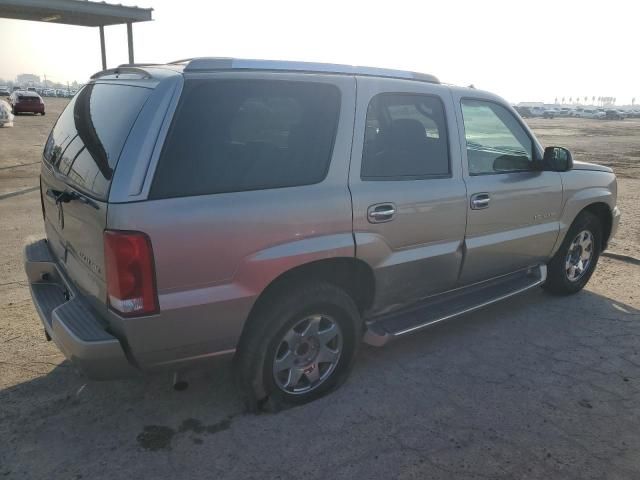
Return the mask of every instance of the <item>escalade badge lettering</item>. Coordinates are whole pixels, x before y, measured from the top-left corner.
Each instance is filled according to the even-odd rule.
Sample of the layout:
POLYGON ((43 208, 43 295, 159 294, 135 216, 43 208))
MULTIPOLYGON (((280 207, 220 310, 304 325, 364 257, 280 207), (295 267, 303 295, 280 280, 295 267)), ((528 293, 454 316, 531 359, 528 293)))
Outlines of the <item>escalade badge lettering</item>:
POLYGON ((81 251, 77 250, 76 252, 78 257, 93 271, 98 274, 102 274, 102 271, 100 267, 92 261, 92 260, 88 255, 81 251))
POLYGON ((533 221, 538 220, 545 219, 553 217, 555 214, 555 212, 549 212, 547 213, 543 213, 534 215, 533 219, 535 220, 533 221))

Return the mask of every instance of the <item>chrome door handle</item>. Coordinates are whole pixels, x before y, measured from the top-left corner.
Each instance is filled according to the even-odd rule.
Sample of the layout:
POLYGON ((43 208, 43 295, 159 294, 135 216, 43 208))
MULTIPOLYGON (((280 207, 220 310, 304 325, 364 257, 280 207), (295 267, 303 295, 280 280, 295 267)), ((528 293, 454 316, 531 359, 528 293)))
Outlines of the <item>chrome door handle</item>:
POLYGON ((393 216, 396 212, 395 205, 387 203, 385 204, 379 204, 373 205, 368 208, 367 214, 368 218, 371 223, 380 223, 389 221, 393 219, 393 216))
POLYGON ((395 213, 395 209, 390 208, 392 209, 383 210, 379 210, 370 212, 369 215, 374 218, 390 217, 391 216, 395 213))
POLYGON ((471 209, 477 210, 481 209, 485 209, 489 207, 490 199, 490 195, 487 193, 478 193, 471 196, 471 209))

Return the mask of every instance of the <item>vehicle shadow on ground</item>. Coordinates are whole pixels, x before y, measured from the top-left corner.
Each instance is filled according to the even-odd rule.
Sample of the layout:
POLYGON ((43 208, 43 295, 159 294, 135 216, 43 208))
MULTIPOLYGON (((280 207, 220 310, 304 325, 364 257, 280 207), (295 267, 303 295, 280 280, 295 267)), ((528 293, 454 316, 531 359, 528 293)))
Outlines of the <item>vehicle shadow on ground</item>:
POLYGON ((275 425, 300 424, 306 412, 322 412, 334 405, 339 415, 352 416, 355 408, 377 415, 382 407, 414 402, 424 410, 426 403, 444 404, 450 400, 460 403, 468 388, 500 384, 516 393, 525 388, 549 389, 549 375, 556 375, 558 365, 565 369, 568 356, 575 356, 564 375, 575 375, 576 382, 582 382, 581 375, 593 365, 614 361, 621 377, 640 379, 631 366, 640 367, 640 357, 633 357, 636 343, 626 340, 640 335, 640 310, 587 291, 571 297, 554 297, 538 290, 456 319, 392 343, 383 349, 364 346, 349 381, 338 391, 312 404, 280 413, 278 422, 259 420, 270 417, 247 415, 243 412, 243 404, 236 390, 230 361, 219 363, 209 370, 189 372, 189 389, 179 392, 173 390, 170 372, 128 380, 104 382, 86 381, 65 361, 45 376, 0 391, 0 436, 7 440, 0 456, 0 463, 11 469, 28 461, 29 446, 47 444, 47 450, 38 454, 55 462, 68 457, 70 447, 78 458, 91 447, 116 452, 128 449, 134 452, 169 450, 177 443, 195 446, 243 421, 246 427, 259 432, 275 425), (625 357, 631 362, 627 368, 615 359, 625 357), (610 346, 612 357, 604 360, 610 346))

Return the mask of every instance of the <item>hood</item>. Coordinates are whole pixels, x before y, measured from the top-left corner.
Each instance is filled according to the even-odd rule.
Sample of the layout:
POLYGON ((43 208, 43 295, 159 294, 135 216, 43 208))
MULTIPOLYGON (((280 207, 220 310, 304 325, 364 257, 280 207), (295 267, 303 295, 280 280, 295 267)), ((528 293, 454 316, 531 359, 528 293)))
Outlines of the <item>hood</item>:
POLYGON ((597 164, 580 161, 575 161, 574 159, 573 164, 573 170, 582 170, 597 171, 613 173, 613 170, 609 167, 597 164))

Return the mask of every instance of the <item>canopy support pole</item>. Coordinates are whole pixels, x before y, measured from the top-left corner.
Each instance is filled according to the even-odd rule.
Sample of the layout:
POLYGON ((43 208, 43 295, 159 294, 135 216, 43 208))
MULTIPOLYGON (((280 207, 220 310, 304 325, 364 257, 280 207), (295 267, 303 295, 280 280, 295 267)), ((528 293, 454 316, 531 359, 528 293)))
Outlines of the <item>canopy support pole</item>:
POLYGON ((133 40, 132 23, 128 21, 127 26, 127 30, 128 50, 129 64, 134 64, 134 55, 133 40))
POLYGON ((105 38, 104 33, 104 28, 103 26, 99 26, 100 38, 101 51, 102 65, 102 69, 105 70, 107 69, 106 58, 105 38))

